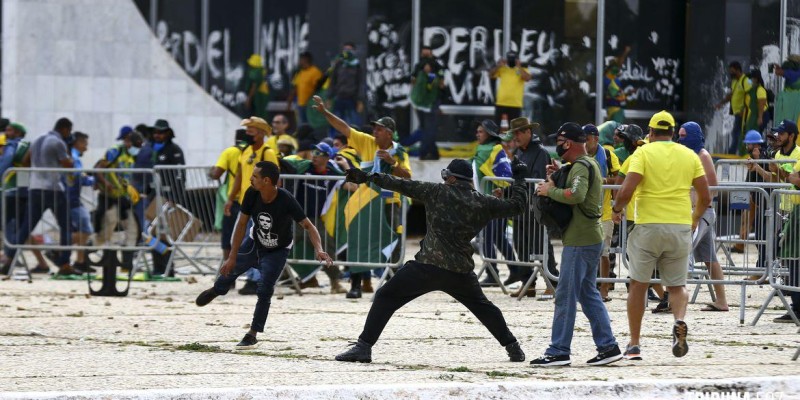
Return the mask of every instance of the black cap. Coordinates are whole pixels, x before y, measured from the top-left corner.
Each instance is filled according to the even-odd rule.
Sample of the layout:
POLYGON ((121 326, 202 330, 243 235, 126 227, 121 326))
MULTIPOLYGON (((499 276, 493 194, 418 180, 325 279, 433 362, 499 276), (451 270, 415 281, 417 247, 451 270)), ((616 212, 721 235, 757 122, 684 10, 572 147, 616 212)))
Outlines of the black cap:
POLYGON ((471 164, 467 161, 463 159, 454 159, 448 164, 447 171, 449 171, 451 175, 461 179, 472 180, 473 172, 471 164))
POLYGON ((556 139, 560 137, 574 141, 580 143, 585 143, 587 140, 587 135, 584 131, 581 126, 576 123, 572 122, 567 122, 562 125, 555 134, 549 135, 549 138, 556 139))
POLYGON ((171 129, 169 125, 168 121, 167 121, 163 119, 158 119, 152 127, 155 130, 163 131, 171 129))
POLYGON ((383 117, 379 119, 370 123, 373 125, 378 125, 384 127, 388 129, 392 132, 396 132, 396 124, 394 120, 390 117, 383 117))
POLYGON ((798 133, 798 128, 796 124, 792 121, 785 118, 777 127, 772 128, 772 131, 778 133, 782 133, 784 132, 797 135, 798 133))
POLYGON ((489 135, 493 137, 497 137, 500 138, 499 129, 497 125, 493 120, 489 119, 485 119, 480 124, 487 133, 489 135))
POLYGON ((597 127, 595 125, 591 124, 587 124, 582 127, 583 132, 584 131, 587 135, 599 136, 599 131, 597 127))

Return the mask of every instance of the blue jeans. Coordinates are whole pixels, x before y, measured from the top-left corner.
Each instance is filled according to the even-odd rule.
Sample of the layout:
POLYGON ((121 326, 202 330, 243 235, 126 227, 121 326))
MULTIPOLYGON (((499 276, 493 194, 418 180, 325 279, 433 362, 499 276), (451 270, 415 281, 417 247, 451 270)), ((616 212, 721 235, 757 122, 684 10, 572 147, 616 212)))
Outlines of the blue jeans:
MULTIPOLYGON (((20 221, 15 243, 22 244, 26 242, 32 229, 37 225, 46 210, 51 209, 57 220, 60 230, 60 245, 65 246, 71 245, 71 232, 69 220, 69 209, 65 192, 50 190, 30 189, 27 211, 20 221)), ((70 251, 60 251, 56 262, 58 266, 68 265, 70 260, 70 251)), ((16 253, 16 249, 7 248, 6 253, 9 258, 13 258, 16 253)))
POLYGON ((298 126, 303 124, 307 124, 308 123, 307 112, 307 105, 303 106, 300 105, 295 103, 296 104, 296 108, 297 118, 299 123, 298 126))
POLYGON ((290 249, 281 249, 270 251, 259 250, 252 239, 248 236, 237 254, 236 265, 233 271, 226 276, 220 275, 214 283, 214 292, 219 295, 226 295, 232 283, 241 275, 255 266, 260 270, 260 278, 257 282, 257 301, 250 328, 258 332, 263 332, 268 314, 275 285, 285 265, 290 249))
POLYGON ((727 153, 735 155, 739 154, 740 141, 742 134, 742 129, 743 119, 740 113, 739 115, 734 115, 734 124, 733 128, 731 132, 731 139, 730 146, 727 153))
POLYGON ((434 106, 429 112, 424 112, 420 110, 417 110, 417 115, 419 119, 421 133, 422 131, 420 146, 420 157, 427 157, 438 158, 439 156, 438 148, 436 144, 436 139, 438 128, 437 121, 438 107, 434 106))
POLYGON ((356 111, 356 99, 334 99, 333 113, 351 126, 360 127, 362 122, 360 115, 356 111))
POLYGON ((596 287, 597 268, 599 264, 602 247, 602 243, 588 246, 565 246, 563 250, 560 274, 555 296, 555 308, 552 326, 551 343, 545 354, 553 356, 569 355, 573 335, 578 302, 580 302, 583 312, 590 323, 593 338, 598 352, 604 352, 616 347, 617 343, 611 329, 609 316, 606 308, 596 287))

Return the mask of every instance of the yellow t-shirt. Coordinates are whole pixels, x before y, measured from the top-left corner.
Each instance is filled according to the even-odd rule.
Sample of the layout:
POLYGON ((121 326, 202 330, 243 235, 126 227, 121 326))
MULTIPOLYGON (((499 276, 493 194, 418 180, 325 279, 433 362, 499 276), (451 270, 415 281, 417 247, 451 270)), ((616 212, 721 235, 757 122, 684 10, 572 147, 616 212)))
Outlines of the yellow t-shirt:
POLYGON ((297 95, 297 104, 301 106, 305 106, 313 95, 318 81, 324 76, 318 67, 312 65, 311 67, 299 70, 295 75, 292 81, 292 85, 295 86, 297 95))
POLYGON ((292 136, 288 134, 282 134, 280 135, 273 135, 267 138, 265 143, 268 147, 274 151, 278 150, 277 142, 281 139, 288 139, 292 141, 294 148, 295 153, 299 147, 297 140, 292 136))
POLYGON ((732 110, 734 114, 740 114, 743 110, 745 106, 745 98, 746 92, 751 89, 751 83, 749 79, 744 74, 738 79, 733 81, 731 85, 732 92, 732 96, 730 102, 732 110))
MULTIPOLYGON (((634 192, 631 196, 631 198, 626 207, 625 219, 630 222, 635 222, 635 205, 636 201, 639 191, 640 185, 634 191, 634 192)), ((628 172, 630 166, 630 162, 631 158, 629 156, 623 163, 620 168, 619 174, 624 177, 628 172)))
POLYGON ((239 167, 239 158, 242 152, 241 148, 233 146, 224 150, 219 157, 215 165, 217 167, 223 170, 227 174, 226 180, 228 184, 227 195, 229 197, 232 191, 235 177, 239 167))
POLYGON ((265 145, 260 148, 254 153, 252 145, 243 150, 239 158, 239 172, 241 175, 241 187, 238 196, 238 200, 241 205, 244 198, 245 192, 251 187, 250 179, 253 173, 256 164, 261 161, 268 161, 272 162, 280 168, 279 162, 275 153, 272 149, 265 145))
MULTIPOLYGON (((348 145, 356 150, 362 158, 362 170, 365 163, 370 164, 376 161, 376 152, 378 151, 378 147, 373 136, 359 131, 353 128, 351 128, 348 140, 348 145)), ((397 154, 393 157, 398 163, 398 165, 409 171, 410 175, 412 173, 408 154, 406 153, 402 159, 397 154)), ((392 199, 387 199, 387 203, 396 203, 400 201, 399 193, 395 193, 392 199)))
POLYGON ((636 224, 679 224, 692 225, 692 207, 690 195, 693 180, 706 174, 698 156, 690 149, 680 144, 669 141, 657 141, 638 148, 625 162, 631 161, 627 173, 637 173, 643 177, 638 186, 639 192, 636 200, 635 215, 636 224))
MULTIPOLYGON (((784 155, 781 151, 777 151, 774 157, 775 160, 786 159, 790 159, 799 160, 796 164, 787 163, 779 164, 779 168, 783 169, 786 172, 790 173, 794 171, 798 171, 798 166, 800 166, 800 147, 796 146, 789 155, 784 155)), ((800 204, 800 196, 792 195, 784 195, 781 199, 781 210, 786 211, 791 211, 794 205, 800 204)))
MULTIPOLYGON (((606 221, 611 220, 612 216, 612 190, 608 189, 604 191, 601 221, 606 221)), ((609 171, 609 175, 613 173, 618 173, 620 169, 619 159, 613 151, 609 151, 611 163, 611 170, 609 171)), ((597 151, 604 151, 605 147, 599 147, 597 151)))
POLYGON ((497 96, 496 105, 501 106, 521 108, 523 105, 523 95, 525 82, 522 78, 520 72, 516 69, 505 65, 498 68, 493 78, 499 79, 497 90, 497 96))

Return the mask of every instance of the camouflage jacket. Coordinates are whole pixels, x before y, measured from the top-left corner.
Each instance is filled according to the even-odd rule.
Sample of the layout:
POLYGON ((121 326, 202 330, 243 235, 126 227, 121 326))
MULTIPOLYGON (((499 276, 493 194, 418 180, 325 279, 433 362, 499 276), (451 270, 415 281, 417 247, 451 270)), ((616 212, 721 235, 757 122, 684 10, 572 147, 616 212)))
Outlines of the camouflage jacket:
POLYGON ((523 212, 528 201, 524 183, 516 183, 512 186, 510 199, 500 199, 479 193, 470 184, 460 181, 453 185, 431 183, 400 179, 386 174, 372 174, 369 179, 378 186, 418 200, 425 204, 427 232, 421 244, 421 249, 414 257, 419 262, 434 265, 447 270, 460 273, 470 273, 474 270, 473 249, 470 242, 492 219, 512 217, 523 212))

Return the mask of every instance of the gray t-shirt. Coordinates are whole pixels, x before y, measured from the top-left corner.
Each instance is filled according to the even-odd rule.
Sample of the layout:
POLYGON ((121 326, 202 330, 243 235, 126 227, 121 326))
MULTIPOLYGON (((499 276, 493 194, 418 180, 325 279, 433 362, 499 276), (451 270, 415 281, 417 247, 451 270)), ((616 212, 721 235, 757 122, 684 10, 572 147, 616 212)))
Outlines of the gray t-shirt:
MULTIPOLYGON (((31 154, 31 166, 34 168, 60 168, 62 167, 60 162, 70 157, 68 156, 66 144, 59 133, 51 131, 46 134, 39 137, 32 143, 30 148, 31 154)), ((32 172, 30 180, 30 189, 64 191, 64 187, 61 180, 63 173, 53 172, 32 172)))

